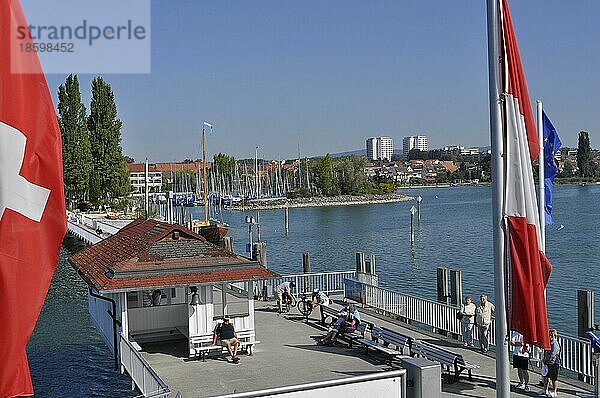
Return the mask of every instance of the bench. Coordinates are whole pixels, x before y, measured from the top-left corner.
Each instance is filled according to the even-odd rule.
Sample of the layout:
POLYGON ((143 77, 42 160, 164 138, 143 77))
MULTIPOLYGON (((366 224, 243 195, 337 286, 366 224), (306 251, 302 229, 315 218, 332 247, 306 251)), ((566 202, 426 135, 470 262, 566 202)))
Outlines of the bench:
POLYGON ((404 347, 409 347, 412 340, 412 338, 393 331, 389 329, 387 329, 373 325, 371 329, 371 340, 363 338, 356 341, 365 346, 366 352, 368 354, 370 348, 385 355, 389 358, 390 366, 395 358, 403 355, 404 347))
MULTIPOLYGON (((205 362, 206 357, 211 351, 215 351, 220 354, 227 353, 227 348, 220 345, 213 345, 213 333, 205 333, 201 335, 194 336, 189 339, 189 358, 198 356, 205 362)), ((255 339, 255 334, 254 330, 242 330, 236 332, 240 345, 239 350, 245 351, 249 356, 253 354, 254 346, 261 342, 255 339)))
POLYGON ((454 370, 454 381, 458 381, 460 375, 462 371, 467 370, 469 380, 472 380, 472 369, 477 369, 479 366, 466 361, 461 354, 457 354, 429 343, 418 340, 412 341, 411 350, 411 356, 423 357, 432 361, 440 363, 443 370, 444 366, 448 372, 451 373, 451 366, 454 370))
POLYGON ((328 306, 320 305, 319 308, 320 308, 321 318, 321 322, 320 322, 322 326, 326 326, 326 320, 329 316, 336 320, 339 312, 340 311, 328 306))
MULTIPOLYGON (((367 322, 361 321, 355 331, 350 332, 342 333, 337 336, 346 339, 349 343, 349 348, 353 348, 353 342, 360 339, 363 339, 369 325, 367 322)), ((340 309, 335 309, 331 307, 327 306, 320 305, 321 318, 320 322, 322 326, 328 326, 326 321, 328 317, 332 317, 334 321, 337 319, 340 309)))

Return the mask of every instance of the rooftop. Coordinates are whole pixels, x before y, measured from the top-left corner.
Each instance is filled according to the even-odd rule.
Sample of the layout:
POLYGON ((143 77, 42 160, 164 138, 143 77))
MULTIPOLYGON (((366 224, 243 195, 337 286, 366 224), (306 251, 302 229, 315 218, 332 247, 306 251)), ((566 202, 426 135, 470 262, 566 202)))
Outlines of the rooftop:
POLYGON ((132 222, 115 234, 94 245, 87 247, 69 258, 70 262, 88 284, 103 292, 114 292, 158 287, 238 281, 276 277, 278 275, 262 267, 259 263, 226 250, 209 242, 203 237, 182 226, 153 220, 145 220, 140 218, 132 222))
MULTIPOLYGON (((199 398, 258 390, 369 374, 393 369, 374 355, 366 355, 363 348, 350 349, 346 346, 326 347, 316 345, 316 340, 325 335, 325 330, 318 326, 313 315, 308 325, 294 308, 290 314, 277 315, 273 302, 256 302, 255 321, 256 337, 261 343, 256 346, 253 356, 242 356, 239 365, 229 363, 224 357, 210 358, 205 361, 187 359, 186 341, 143 345, 142 354, 175 395, 179 391, 183 398, 199 398)), ((442 385, 443 397, 495 397, 495 361, 493 356, 465 349, 457 343, 439 336, 422 332, 378 315, 363 312, 363 319, 398 331, 404 334, 448 348, 463 355, 465 359, 482 367, 474 371, 472 382, 462 376, 459 382, 442 385)), ((566 383, 565 377, 561 376, 559 389, 560 397, 575 397, 585 395, 586 391, 578 387, 566 383)), ((534 396, 540 388, 535 385, 540 378, 538 374, 531 373, 532 392, 527 394, 512 387, 511 396, 518 397, 534 396)), ((516 370, 511 372, 511 380, 517 380, 516 370)))

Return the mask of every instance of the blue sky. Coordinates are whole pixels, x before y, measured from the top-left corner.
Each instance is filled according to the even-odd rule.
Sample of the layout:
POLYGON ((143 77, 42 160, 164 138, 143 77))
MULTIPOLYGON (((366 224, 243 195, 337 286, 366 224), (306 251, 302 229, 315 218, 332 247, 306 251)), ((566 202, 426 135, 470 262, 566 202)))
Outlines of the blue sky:
MULTIPOLYGON (((366 137, 377 135, 391 136, 399 149, 402 137, 413 134, 428 134, 431 149, 446 145, 489 146, 489 130, 487 72, 486 6, 484 0, 354 1, 210 1, 152 1, 151 52, 151 74, 104 75, 114 89, 122 125, 123 152, 141 162, 145 156, 156 162, 200 157, 200 131, 203 119, 213 122, 216 132, 208 138, 209 153, 226 152, 239 158, 252 156, 258 144, 260 156, 270 158, 296 156, 298 143, 304 157, 363 148, 366 137)), ((589 130, 593 147, 599 147, 600 106, 600 46, 599 1, 514 0, 510 3, 532 101, 541 98, 565 145, 576 146, 578 131, 589 130)), ((79 75, 85 102, 89 106, 89 87, 93 75, 79 75)), ((66 75, 48 75, 48 80, 53 96, 66 75)), ((23 0, 26 11, 32 0, 23 0)))

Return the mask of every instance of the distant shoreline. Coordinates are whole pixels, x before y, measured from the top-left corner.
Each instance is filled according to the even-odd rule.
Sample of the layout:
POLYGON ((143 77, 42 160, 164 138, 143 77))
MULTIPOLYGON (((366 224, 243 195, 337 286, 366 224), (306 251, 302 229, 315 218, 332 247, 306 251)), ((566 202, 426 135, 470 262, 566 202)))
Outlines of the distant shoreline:
POLYGON ((289 199, 285 198, 281 199, 261 199, 243 204, 233 206, 229 209, 242 211, 249 210, 265 210, 291 208, 325 207, 334 206, 348 206, 393 203, 410 201, 415 199, 409 196, 396 194, 387 194, 385 195, 365 195, 361 196, 345 195, 333 197, 316 197, 289 199))

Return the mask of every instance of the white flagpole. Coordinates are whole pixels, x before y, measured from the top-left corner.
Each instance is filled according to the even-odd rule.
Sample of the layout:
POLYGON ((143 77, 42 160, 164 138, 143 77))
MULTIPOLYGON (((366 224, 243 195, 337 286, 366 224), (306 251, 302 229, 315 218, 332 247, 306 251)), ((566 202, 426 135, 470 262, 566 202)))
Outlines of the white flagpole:
POLYGON ((502 155, 503 151, 503 141, 501 111, 500 81, 499 76, 500 71, 499 56, 498 0, 487 0, 488 40, 489 95, 490 99, 490 120, 492 155, 492 198, 493 232, 494 282, 494 287, 496 306, 496 397, 503 398, 510 398, 510 374, 508 352, 508 342, 505 289, 505 240, 503 226, 504 167, 502 155))
POLYGON ((545 234, 545 176, 544 171, 545 167, 544 144, 543 119, 542 115, 543 107, 543 103, 539 100, 536 102, 537 106, 537 122, 538 134, 540 149, 540 154, 538 158, 539 167, 538 171, 539 181, 539 213, 540 225, 541 245, 540 250, 545 253, 545 247, 546 243, 545 234))

